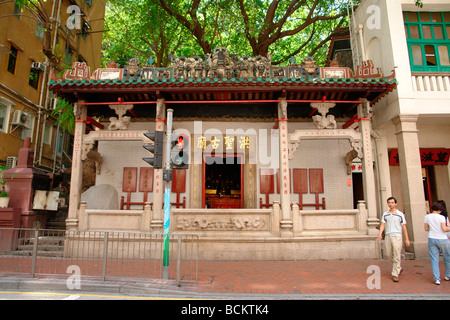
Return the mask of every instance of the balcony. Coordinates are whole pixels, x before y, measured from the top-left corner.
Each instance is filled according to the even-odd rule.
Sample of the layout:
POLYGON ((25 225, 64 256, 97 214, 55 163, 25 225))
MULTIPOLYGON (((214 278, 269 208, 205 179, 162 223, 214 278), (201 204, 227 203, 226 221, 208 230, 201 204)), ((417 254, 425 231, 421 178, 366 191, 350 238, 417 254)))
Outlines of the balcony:
POLYGON ((450 99, 450 73, 414 73, 413 71, 411 81, 412 79, 412 85, 415 97, 418 98, 450 99))

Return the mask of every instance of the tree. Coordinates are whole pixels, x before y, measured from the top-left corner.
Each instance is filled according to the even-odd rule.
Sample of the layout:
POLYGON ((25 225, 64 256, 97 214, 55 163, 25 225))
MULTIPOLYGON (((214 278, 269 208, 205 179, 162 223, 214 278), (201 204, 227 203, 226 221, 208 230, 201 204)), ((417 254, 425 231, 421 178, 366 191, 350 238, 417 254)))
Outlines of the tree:
POLYGON ((181 23, 195 38, 205 54, 211 52, 212 47, 218 42, 223 42, 221 36, 231 41, 224 46, 239 48, 250 48, 254 56, 266 56, 272 55, 275 59, 273 63, 277 64, 288 60, 290 56, 294 55, 306 49, 311 53, 315 53, 331 39, 329 31, 346 23, 347 7, 347 0, 334 1, 318 0, 281 0, 264 1, 260 0, 248 1, 241 0, 221 1, 205 1, 197 0, 190 2, 185 1, 151 0, 160 6, 172 17, 181 23), (244 35, 247 43, 243 44, 242 35, 244 35), (237 42, 239 46, 233 45, 237 42))
MULTIPOLYGON (((142 3, 146 11, 139 11, 139 24, 135 24, 135 13, 131 14, 131 18, 118 13, 111 17, 112 21, 120 16, 123 21, 128 21, 126 34, 130 37, 140 38, 140 44, 114 32, 115 39, 108 39, 108 48, 130 53, 144 53, 150 49, 157 59, 157 65, 166 65, 169 52, 180 55, 187 55, 191 51, 194 55, 211 53, 212 49, 219 46, 226 46, 231 52, 241 55, 252 53, 256 56, 272 57, 272 64, 283 64, 291 57, 297 55, 301 57, 314 56, 320 64, 325 59, 333 31, 338 28, 348 26, 347 6, 352 3, 357 5, 361 0, 191 0, 113 0, 119 11, 123 9, 128 12, 128 7, 134 7, 136 3, 142 3), (136 35, 131 29, 139 30, 136 35), (162 52, 162 56, 158 57, 158 52, 162 52), (124 49, 128 44, 128 50, 124 49)), ((421 0, 413 0, 417 6, 423 5, 421 0)))
POLYGON ((55 109, 52 111, 51 115, 57 117, 57 124, 61 125, 62 130, 68 132, 73 132, 73 131, 75 127, 75 121, 74 108, 72 104, 64 99, 60 98, 57 102, 55 109))
POLYGON ((193 0, 189 5, 189 1, 179 0, 150 0, 155 4, 162 8, 170 16, 175 19, 194 36, 198 44, 205 54, 211 53, 213 45, 219 31, 219 21, 230 1, 218 0, 209 1, 193 0))
POLYGON ((183 54, 192 55, 199 49, 196 43, 181 24, 167 15, 165 11, 148 0, 112 0, 108 2, 105 15, 106 31, 103 43, 103 63, 113 60, 122 65, 126 64, 129 58, 135 57, 146 63, 150 59, 154 59, 157 67, 163 66, 168 64, 170 54, 180 50, 183 54))
POLYGON ((244 54, 252 52, 254 56, 272 56, 274 65, 285 62, 292 56, 301 53, 314 54, 327 44, 331 38, 330 30, 346 24, 346 4, 348 0, 331 1, 319 0, 283 0, 264 1, 260 0, 247 1, 241 0, 137 0, 133 1, 119 0, 111 0, 108 6, 106 21, 108 32, 105 38, 104 61, 110 59, 124 63, 132 56, 137 56, 142 60, 151 55, 155 57, 157 66, 167 65, 170 53, 181 55, 194 55, 200 52, 193 50, 199 48, 203 54, 210 53, 215 46, 227 46, 233 53, 244 54))
MULTIPOLYGON (((243 22, 245 35, 252 47, 254 56, 267 56, 269 52, 269 48, 283 38, 294 36, 304 31, 311 36, 301 45, 304 47, 306 43, 313 40, 317 30, 315 25, 321 22, 328 22, 338 20, 340 26, 347 14, 341 3, 333 4, 333 2, 317 0, 311 1, 306 0, 300 1, 295 0, 287 1, 273 0, 268 6, 261 5, 258 1, 252 2, 253 6, 248 5, 244 0, 238 0, 239 7, 243 22), (255 12, 258 13, 255 17, 250 16, 255 12), (260 7, 255 7, 255 4, 260 7)), ((318 46, 322 46, 324 42, 320 41, 318 46)))

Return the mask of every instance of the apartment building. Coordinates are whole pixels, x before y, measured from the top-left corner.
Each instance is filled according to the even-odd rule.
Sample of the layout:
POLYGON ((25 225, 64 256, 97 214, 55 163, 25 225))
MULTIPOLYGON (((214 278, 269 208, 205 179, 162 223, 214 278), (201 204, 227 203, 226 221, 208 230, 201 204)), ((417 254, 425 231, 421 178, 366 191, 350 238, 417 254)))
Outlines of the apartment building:
POLYGON ((50 116, 56 101, 53 94, 48 91, 48 83, 51 77, 64 71, 65 65, 71 66, 73 61, 83 61, 94 67, 99 67, 106 0, 79 0, 75 1, 61 0, 45 1, 42 10, 47 17, 38 17, 35 12, 26 6, 21 8, 16 1, 4 1, 0 5, 0 165, 14 167, 19 149, 23 146, 23 140, 30 136, 34 151, 35 165, 47 171, 54 172, 63 166, 70 166, 71 149, 71 137, 57 126, 55 117, 50 116), (49 45, 50 52, 56 57, 57 63, 51 64, 47 56, 43 54, 45 44, 49 45))

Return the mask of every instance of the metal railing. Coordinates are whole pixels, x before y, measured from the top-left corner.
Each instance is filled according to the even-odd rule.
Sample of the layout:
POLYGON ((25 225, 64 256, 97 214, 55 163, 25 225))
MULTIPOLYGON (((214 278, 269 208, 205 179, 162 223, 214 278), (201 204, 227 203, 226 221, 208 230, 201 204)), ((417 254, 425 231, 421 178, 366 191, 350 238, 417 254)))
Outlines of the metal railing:
POLYGON ((0 228, 0 274, 29 274, 33 276, 40 275, 64 275, 69 276, 78 271, 81 277, 88 276, 105 278, 121 278, 176 279, 178 286, 183 281, 196 281, 198 270, 198 235, 173 234, 169 236, 169 264, 163 267, 164 235, 160 233, 152 233, 105 231, 92 231, 0 228))

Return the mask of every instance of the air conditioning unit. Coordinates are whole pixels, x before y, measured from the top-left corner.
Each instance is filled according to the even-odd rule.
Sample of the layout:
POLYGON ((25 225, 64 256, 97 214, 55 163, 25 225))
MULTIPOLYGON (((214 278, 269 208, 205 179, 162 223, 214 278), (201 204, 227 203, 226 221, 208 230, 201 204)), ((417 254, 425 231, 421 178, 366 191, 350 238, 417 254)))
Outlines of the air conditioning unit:
POLYGON ((35 70, 43 72, 44 70, 45 72, 45 67, 43 63, 37 62, 32 62, 31 68, 35 70))
POLYGON ((9 169, 16 167, 17 163, 17 159, 19 158, 11 156, 10 156, 6 158, 8 159, 7 160, 6 165, 8 168, 9 169))
POLYGON ((22 126, 28 128, 32 127, 31 126, 31 115, 21 110, 15 110, 13 116, 13 120, 11 124, 14 125, 22 126))

